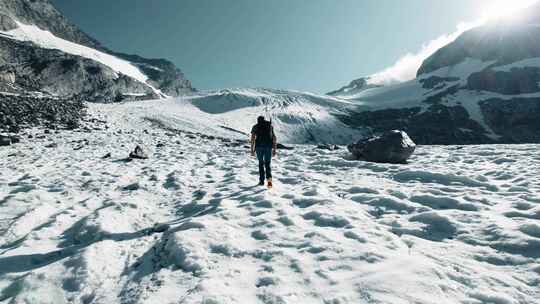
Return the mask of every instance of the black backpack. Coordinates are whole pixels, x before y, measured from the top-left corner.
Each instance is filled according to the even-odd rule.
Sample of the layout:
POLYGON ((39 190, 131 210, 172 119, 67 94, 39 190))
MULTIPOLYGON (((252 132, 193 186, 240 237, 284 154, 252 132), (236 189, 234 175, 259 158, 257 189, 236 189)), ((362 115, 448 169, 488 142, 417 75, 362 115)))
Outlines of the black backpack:
POLYGON ((255 129, 256 139, 256 145, 259 146, 272 146, 273 142, 273 133, 272 126, 271 122, 267 121, 262 122, 264 123, 258 124, 256 126, 256 131, 255 129))

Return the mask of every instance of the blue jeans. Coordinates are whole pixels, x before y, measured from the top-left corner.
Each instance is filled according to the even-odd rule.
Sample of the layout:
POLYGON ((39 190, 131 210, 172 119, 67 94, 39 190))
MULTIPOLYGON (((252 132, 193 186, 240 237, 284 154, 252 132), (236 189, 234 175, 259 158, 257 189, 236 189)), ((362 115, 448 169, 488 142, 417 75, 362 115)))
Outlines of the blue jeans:
POLYGON ((265 178, 268 179, 272 178, 271 167, 270 168, 272 156, 272 147, 269 147, 263 146, 261 147, 257 147, 255 148, 257 156, 259 163, 259 168, 260 182, 264 182, 265 178))

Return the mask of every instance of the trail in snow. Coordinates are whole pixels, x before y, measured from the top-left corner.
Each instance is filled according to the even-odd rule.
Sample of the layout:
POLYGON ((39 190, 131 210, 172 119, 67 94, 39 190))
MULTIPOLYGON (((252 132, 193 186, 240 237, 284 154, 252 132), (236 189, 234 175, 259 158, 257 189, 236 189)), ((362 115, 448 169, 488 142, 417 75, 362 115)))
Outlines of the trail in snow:
POLYGON ((0 151, 0 303, 271 303, 534 303, 539 299, 540 249, 540 194, 538 145, 447 147, 421 146, 408 165, 376 164, 350 160, 344 149, 336 151, 317 150, 310 146, 296 146, 294 151, 281 151, 274 162, 275 188, 269 191, 257 186, 256 163, 242 143, 235 140, 223 141, 214 133, 201 136, 183 131, 196 131, 196 125, 185 125, 172 110, 166 124, 159 125, 146 118, 165 119, 164 109, 140 108, 145 102, 121 105, 90 105, 90 115, 108 124, 88 123, 92 133, 63 131, 59 134, 43 134, 43 130, 32 130, 36 137, 0 151), (151 159, 128 162, 124 159, 135 144, 142 144, 152 152, 151 159), (102 159, 110 151, 111 158, 102 159))

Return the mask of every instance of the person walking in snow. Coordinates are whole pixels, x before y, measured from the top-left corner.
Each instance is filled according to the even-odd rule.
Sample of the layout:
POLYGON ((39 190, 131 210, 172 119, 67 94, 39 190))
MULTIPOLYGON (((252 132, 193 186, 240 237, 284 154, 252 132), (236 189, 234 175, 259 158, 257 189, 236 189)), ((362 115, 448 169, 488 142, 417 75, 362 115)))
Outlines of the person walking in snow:
POLYGON ((257 156, 259 167, 259 185, 264 185, 265 177, 268 183, 268 188, 272 188, 272 183, 271 160, 273 156, 276 156, 277 141, 271 122, 265 120, 264 116, 259 116, 257 120, 257 124, 253 126, 251 133, 251 153, 252 157, 257 156))

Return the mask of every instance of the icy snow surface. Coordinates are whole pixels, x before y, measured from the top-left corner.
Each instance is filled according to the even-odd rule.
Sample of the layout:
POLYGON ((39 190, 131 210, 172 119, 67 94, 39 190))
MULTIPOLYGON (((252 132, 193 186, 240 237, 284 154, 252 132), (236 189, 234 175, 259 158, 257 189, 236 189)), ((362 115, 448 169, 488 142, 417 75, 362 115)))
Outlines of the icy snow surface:
POLYGON ((108 124, 88 123, 92 133, 63 131, 58 134, 33 129, 34 138, 0 150, 0 303, 439 303, 538 303, 540 286, 540 158, 538 145, 445 147, 420 146, 408 165, 377 164, 350 160, 345 149, 334 151, 317 150, 312 146, 297 146, 291 151, 280 151, 274 162, 275 188, 270 190, 257 186, 256 163, 242 143, 232 144, 248 137, 213 127, 201 127, 206 116, 193 110, 182 117, 173 105, 140 102, 121 105, 90 105, 89 115, 108 124), (149 160, 123 160, 136 144, 144 145, 152 154, 149 160), (203 136, 182 131, 207 133, 203 136), (101 158, 110 151, 111 158, 101 158))

